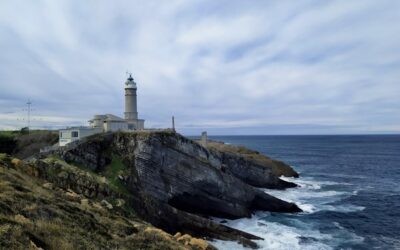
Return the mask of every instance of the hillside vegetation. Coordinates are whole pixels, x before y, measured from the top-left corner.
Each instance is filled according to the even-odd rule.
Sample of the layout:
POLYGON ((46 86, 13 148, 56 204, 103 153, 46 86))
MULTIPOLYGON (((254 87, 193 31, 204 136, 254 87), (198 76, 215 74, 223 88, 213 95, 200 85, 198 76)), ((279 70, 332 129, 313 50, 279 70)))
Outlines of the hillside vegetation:
POLYGON ((51 168, 45 173, 53 182, 40 178, 44 174, 39 172, 45 170, 37 166, 30 165, 4 154, 0 154, 0 249, 139 249, 215 249, 205 241, 180 234, 173 236, 141 220, 136 216, 134 211, 129 208, 119 194, 108 187, 109 181, 108 179, 86 171, 55 158, 44 159, 42 163, 58 167, 51 168), (89 191, 82 190, 82 195, 67 188, 66 181, 74 175, 82 189, 87 187, 89 191), (89 190, 91 186, 110 193, 102 199, 100 195, 89 190))
POLYGON ((41 148, 53 145, 58 142, 58 131, 42 130, 34 130, 29 133, 23 130, 21 131, 0 131, 0 153, 6 153, 17 157, 23 159, 33 155, 39 153, 41 148))

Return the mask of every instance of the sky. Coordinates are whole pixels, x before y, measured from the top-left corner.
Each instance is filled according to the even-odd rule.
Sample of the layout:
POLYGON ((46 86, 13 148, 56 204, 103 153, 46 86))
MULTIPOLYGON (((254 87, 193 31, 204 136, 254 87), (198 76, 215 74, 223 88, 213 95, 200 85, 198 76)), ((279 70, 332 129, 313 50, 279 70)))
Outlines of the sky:
POLYGON ((257 1, 210 0, 206 1, 175 0, 163 1, 39 1, 3 0, 0 4, 0 129, 18 129, 27 125, 26 101, 32 100, 32 128, 59 128, 83 125, 95 114, 109 113, 124 116, 124 85, 127 71, 132 72, 138 87, 138 112, 148 128, 171 127, 171 116, 175 116, 177 131, 189 135, 196 135, 205 130, 214 135, 268 134, 355 134, 400 133, 400 0, 333 1, 329 0, 257 1))

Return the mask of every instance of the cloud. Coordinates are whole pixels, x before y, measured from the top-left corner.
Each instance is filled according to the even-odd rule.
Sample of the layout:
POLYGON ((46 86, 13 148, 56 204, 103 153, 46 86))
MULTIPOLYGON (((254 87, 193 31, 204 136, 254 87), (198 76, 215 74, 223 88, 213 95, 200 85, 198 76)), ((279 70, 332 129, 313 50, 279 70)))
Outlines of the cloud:
POLYGON ((126 70, 132 71, 138 84, 139 115, 145 119, 148 127, 170 127, 170 117, 175 114, 178 130, 184 133, 197 133, 202 130, 209 130, 219 134, 240 133, 252 134, 285 133, 400 133, 400 70, 400 26, 396 25, 400 20, 399 2, 394 0, 370 1, 254 1, 249 5, 240 1, 177 1, 163 3, 156 1, 139 2, 131 1, 83 1, 9 1, 0 3, 0 43, 2 50, 0 57, 0 128, 17 128, 23 126, 23 106, 29 98, 33 101, 35 109, 33 116, 37 118, 33 123, 37 127, 58 127, 83 124, 95 113, 123 114, 123 86, 126 70))

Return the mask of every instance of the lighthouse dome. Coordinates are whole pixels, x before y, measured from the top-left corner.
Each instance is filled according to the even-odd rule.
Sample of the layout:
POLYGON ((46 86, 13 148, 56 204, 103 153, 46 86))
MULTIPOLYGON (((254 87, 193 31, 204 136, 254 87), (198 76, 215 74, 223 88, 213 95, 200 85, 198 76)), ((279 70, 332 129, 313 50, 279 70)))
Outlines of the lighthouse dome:
POLYGON ((130 74, 128 78, 125 83, 126 87, 124 88, 136 88, 136 83, 133 78, 131 74, 130 74))

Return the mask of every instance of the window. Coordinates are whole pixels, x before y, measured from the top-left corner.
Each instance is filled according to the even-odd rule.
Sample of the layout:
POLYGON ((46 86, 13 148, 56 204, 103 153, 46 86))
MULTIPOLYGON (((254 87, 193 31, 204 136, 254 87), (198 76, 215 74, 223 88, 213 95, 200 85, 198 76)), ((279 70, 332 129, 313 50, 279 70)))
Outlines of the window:
POLYGON ((79 136, 78 131, 72 131, 71 134, 72 137, 78 137, 79 136))

